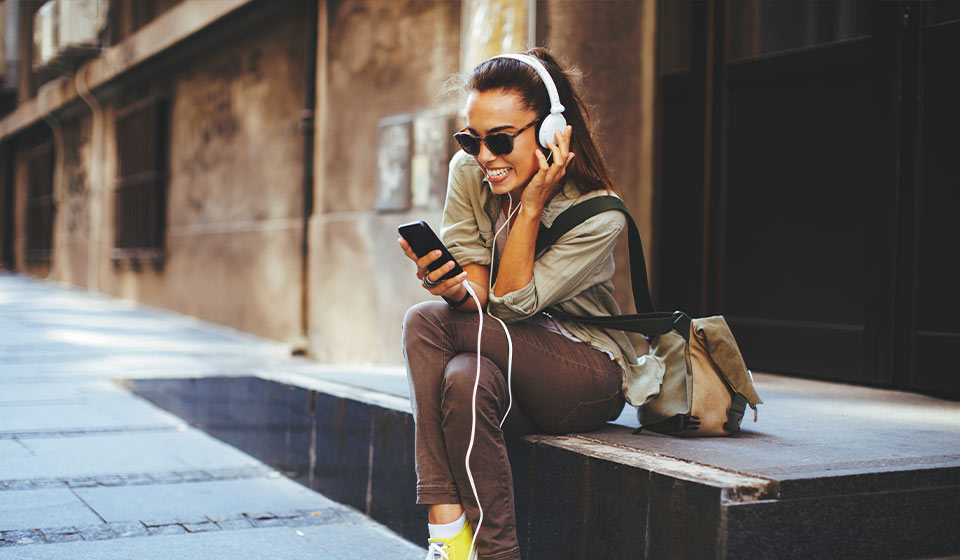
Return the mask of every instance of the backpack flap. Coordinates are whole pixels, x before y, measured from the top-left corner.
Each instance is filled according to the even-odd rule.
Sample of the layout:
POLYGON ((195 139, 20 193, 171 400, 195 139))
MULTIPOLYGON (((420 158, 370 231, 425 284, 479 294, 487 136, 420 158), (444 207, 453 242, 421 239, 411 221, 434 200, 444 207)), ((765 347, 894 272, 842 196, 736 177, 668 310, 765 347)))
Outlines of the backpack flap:
POLYGON ((692 319, 691 334, 702 343, 718 371, 733 393, 742 395, 746 399, 746 403, 756 411, 756 405, 763 403, 754 387, 752 376, 746 366, 738 346, 728 325, 722 316, 692 319))

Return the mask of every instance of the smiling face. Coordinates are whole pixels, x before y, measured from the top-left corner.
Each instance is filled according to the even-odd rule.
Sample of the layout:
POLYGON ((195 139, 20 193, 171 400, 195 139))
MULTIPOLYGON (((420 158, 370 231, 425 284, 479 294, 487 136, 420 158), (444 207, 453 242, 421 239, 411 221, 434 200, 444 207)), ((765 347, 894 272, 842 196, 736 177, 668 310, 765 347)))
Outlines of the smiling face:
MULTIPOLYGON (((524 188, 540 168, 535 153, 539 148, 535 138, 536 126, 532 126, 522 132, 514 138, 513 150, 508 154, 498 156, 491 153, 485 143, 481 143, 480 152, 474 157, 484 170, 493 192, 500 195, 508 193, 517 201, 524 188)), ((515 132, 537 118, 537 114, 528 108, 520 95, 512 90, 491 90, 481 92, 471 91, 467 100, 467 127, 471 134, 483 136, 498 132, 515 132)))

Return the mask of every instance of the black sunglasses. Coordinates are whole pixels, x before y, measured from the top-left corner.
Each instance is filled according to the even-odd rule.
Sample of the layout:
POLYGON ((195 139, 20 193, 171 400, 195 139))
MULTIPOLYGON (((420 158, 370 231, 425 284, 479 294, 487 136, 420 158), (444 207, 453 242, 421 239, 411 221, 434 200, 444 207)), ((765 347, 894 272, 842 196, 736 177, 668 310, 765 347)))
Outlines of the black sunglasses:
POLYGON ((538 118, 515 132, 510 133, 502 132, 493 133, 484 137, 476 136, 466 131, 461 131, 455 134, 454 137, 464 152, 475 157, 480 151, 481 142, 485 143, 492 154, 498 156, 506 155, 512 152, 515 137, 538 122, 538 118))

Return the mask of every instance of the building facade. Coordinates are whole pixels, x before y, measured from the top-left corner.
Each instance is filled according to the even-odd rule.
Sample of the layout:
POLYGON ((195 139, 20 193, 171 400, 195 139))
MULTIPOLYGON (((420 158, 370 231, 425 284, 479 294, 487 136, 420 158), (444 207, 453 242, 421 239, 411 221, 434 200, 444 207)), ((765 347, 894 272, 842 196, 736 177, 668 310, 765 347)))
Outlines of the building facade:
MULTIPOLYGON (((440 95, 447 78, 494 54, 545 45, 580 68, 605 157, 642 231, 657 307, 727 315, 753 369, 960 395, 960 364, 950 351, 960 340, 951 280, 957 273, 946 230, 959 176, 954 166, 957 83, 949 52, 957 52, 960 16, 952 2, 823 2, 603 0, 577 2, 562 0, 74 0, 92 9, 96 41, 80 45, 40 40, 50 1, 3 0, 4 89, 0 95, 0 260, 4 267, 196 316, 284 342, 329 363, 400 363, 399 326, 405 309, 424 298, 410 264, 396 248, 396 225, 419 218, 438 225, 452 134, 461 124, 460 98, 440 95)), ((625 310, 631 308, 625 246, 618 249, 617 293, 625 310)))

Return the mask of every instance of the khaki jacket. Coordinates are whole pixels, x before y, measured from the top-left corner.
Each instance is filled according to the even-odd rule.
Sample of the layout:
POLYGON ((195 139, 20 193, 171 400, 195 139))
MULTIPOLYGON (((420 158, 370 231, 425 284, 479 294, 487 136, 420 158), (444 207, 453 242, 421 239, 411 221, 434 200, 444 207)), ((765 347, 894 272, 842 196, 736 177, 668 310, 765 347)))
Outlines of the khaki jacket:
MULTIPOLYGON (((502 297, 494 296, 492 288, 488 294, 488 312, 508 323, 517 322, 553 308, 572 314, 599 316, 621 314, 613 295, 614 248, 627 221, 621 212, 604 212, 590 218, 572 229, 535 257, 533 276, 529 284, 502 297)), ((481 169, 472 157, 459 150, 450 162, 447 191, 441 227, 441 238, 459 265, 480 264, 491 268, 491 283, 495 282, 496 266, 492 256, 494 225, 501 210, 501 197, 493 195, 481 169)), ((634 347, 622 331, 606 330, 572 321, 558 319, 559 323, 576 337, 602 350, 609 351, 624 370, 624 394, 628 403, 639 406, 652 399, 659 391, 663 370, 644 360, 639 363, 634 347)), ((582 194, 570 182, 545 208, 541 217, 541 223, 549 228, 557 216, 572 205, 589 198, 608 195, 604 190, 582 194)))

